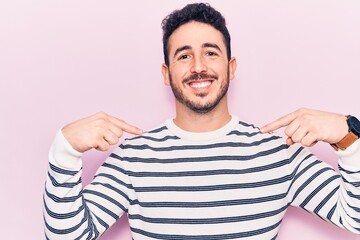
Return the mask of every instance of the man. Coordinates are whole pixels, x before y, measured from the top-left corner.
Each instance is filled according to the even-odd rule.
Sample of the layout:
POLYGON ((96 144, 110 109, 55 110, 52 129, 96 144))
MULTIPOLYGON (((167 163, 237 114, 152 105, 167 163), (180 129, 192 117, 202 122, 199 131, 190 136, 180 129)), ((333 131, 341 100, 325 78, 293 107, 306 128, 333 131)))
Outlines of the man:
POLYGON ((300 109, 277 120, 260 129, 241 121, 229 113, 227 102, 227 90, 236 70, 236 59, 231 56, 230 37, 222 15, 207 4, 190 4, 166 17, 163 22, 164 63, 162 69, 165 84, 171 86, 176 99, 176 116, 153 130, 143 132, 138 128, 105 113, 100 113, 71 123, 58 132, 49 154, 50 167, 45 192, 45 211, 46 235, 48 239, 96 239, 114 223, 123 213, 127 213, 133 239, 275 239, 286 209, 290 206, 300 207, 355 233, 360 233, 360 190, 358 186, 360 179, 360 160, 359 122, 355 117, 306 109, 300 109), (117 143, 124 131, 138 136, 126 140, 114 151, 100 168, 91 184, 84 189, 81 185, 82 153, 93 148, 104 150, 117 143), (341 175, 319 160, 300 145, 311 146, 320 141, 331 143, 338 151, 341 175), (268 133, 285 126, 286 140, 268 133))

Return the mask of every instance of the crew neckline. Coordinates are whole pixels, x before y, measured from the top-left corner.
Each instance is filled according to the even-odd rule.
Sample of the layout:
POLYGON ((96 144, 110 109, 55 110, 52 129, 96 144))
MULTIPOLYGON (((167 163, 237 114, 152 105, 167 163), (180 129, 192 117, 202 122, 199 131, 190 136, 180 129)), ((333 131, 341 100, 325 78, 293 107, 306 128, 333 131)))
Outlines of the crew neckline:
POLYGON ((174 123, 173 119, 170 119, 166 120, 165 124, 168 129, 177 136, 182 139, 188 140, 191 141, 197 141, 210 140, 225 136, 226 135, 233 130, 238 123, 240 119, 236 116, 232 115, 230 121, 220 128, 212 131, 206 132, 192 132, 184 130, 179 127, 174 123))

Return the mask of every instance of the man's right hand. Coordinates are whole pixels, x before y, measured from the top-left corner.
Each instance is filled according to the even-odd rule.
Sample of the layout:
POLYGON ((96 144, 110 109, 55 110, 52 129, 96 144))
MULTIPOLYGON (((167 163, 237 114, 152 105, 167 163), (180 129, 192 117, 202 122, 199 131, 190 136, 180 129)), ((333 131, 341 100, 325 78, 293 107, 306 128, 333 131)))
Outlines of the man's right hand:
POLYGON ((102 112, 96 114, 91 116, 74 122, 69 124, 62 128, 62 132, 64 136, 74 149, 82 153, 93 148, 103 151, 107 151, 111 145, 115 145, 119 142, 119 138, 123 135, 123 132, 139 135, 143 133, 142 130, 125 122, 125 121, 119 119, 102 112))

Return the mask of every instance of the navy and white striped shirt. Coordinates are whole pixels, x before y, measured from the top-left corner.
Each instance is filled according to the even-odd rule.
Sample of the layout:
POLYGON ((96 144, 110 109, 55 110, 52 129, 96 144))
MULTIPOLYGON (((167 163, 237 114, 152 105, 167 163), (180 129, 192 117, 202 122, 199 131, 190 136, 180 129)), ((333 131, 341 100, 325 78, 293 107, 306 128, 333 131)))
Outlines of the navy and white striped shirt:
POLYGON ((72 149, 60 130, 50 151, 50 164, 44 197, 46 233, 47 239, 96 239, 125 212, 128 216, 133 239, 206 240, 240 239, 245 240, 268 240, 276 238, 280 224, 287 208, 291 205, 300 207, 338 225, 356 233, 360 233, 360 158, 360 146, 359 141, 343 153, 339 163, 341 175, 299 145, 287 146, 283 138, 270 134, 261 134, 257 128, 240 121, 234 115, 231 121, 225 126, 213 132, 201 133, 191 133, 180 129, 170 120, 160 127, 136 137, 124 141, 109 157, 99 169, 92 183, 83 189, 81 181, 82 167, 81 154, 72 149))

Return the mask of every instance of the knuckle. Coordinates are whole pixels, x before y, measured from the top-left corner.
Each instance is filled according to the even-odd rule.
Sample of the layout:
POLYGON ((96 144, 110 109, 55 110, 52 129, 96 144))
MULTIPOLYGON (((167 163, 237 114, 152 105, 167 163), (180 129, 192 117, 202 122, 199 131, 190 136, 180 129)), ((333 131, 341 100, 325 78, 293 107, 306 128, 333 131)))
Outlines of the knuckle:
POLYGON ((104 151, 106 151, 110 148, 106 146, 101 146, 100 148, 99 146, 99 150, 104 151))
POLYGON ((102 112, 99 112, 95 115, 99 118, 106 118, 108 116, 105 112, 101 111, 102 112))
POLYGON ((308 140, 302 139, 301 142, 301 144, 307 147, 311 146, 310 145, 310 144, 308 140))
POLYGON ((301 109, 300 107, 298 111, 301 113, 303 113, 307 112, 307 108, 303 107, 301 107, 301 109))
POLYGON ((95 126, 97 126, 97 130, 100 131, 102 131, 102 127, 103 127, 107 124, 107 120, 106 119, 101 117, 102 118, 97 118, 94 123, 95 123, 95 126))
POLYGON ((100 149, 101 145, 96 142, 93 142, 93 144, 91 144, 91 148, 100 149))
POLYGON ((302 107, 300 108, 296 111, 297 115, 301 117, 302 116, 306 114, 308 112, 306 108, 302 107))
POLYGON ((288 128, 286 128, 284 132, 286 135, 286 136, 291 137, 291 130, 288 128))
POLYGON ((105 138, 106 141, 110 144, 111 144, 115 141, 115 137, 113 136, 109 136, 105 138))
POLYGON ((313 135, 317 137, 319 136, 321 132, 320 133, 319 129, 314 126, 311 126, 311 128, 309 132, 313 135))
POLYGON ((97 140, 97 142, 102 140, 103 138, 103 134, 99 131, 97 131, 94 135, 93 137, 96 142, 97 140))
POLYGON ((99 149, 102 151, 107 151, 109 148, 110 147, 109 144, 104 143, 100 145, 99 144, 99 149))
POLYGON ((119 141, 119 139, 117 138, 113 138, 111 142, 109 143, 112 145, 114 145, 118 143, 119 141))
POLYGON ((117 133, 116 131, 116 136, 119 138, 123 135, 123 131, 120 129, 118 129, 117 133))
POLYGON ((300 120, 303 122, 312 122, 310 121, 311 117, 309 114, 304 112, 300 117, 300 120))

